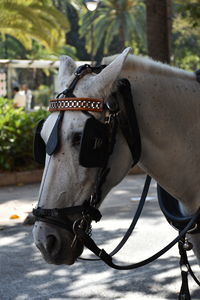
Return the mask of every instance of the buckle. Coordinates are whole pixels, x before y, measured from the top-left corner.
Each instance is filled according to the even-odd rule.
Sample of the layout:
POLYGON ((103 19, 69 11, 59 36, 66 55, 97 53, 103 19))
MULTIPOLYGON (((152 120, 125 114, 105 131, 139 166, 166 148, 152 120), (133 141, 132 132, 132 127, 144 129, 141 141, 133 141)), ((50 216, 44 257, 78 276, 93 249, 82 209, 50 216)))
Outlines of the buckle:
POLYGON ((35 217, 44 217, 44 210, 40 207, 36 207, 38 208, 33 208, 32 212, 35 217))
POLYGON ((193 231, 196 231, 198 227, 198 225, 196 222, 193 227, 193 228, 190 229, 186 232, 191 234, 196 232, 193 231))
POLYGON ((91 66, 88 64, 84 64, 86 65, 79 66, 75 72, 74 74, 76 77, 80 77, 81 75, 81 77, 88 73, 91 73, 92 71, 91 66))
POLYGON ((59 209, 55 208, 56 209, 52 209, 51 214, 52 217, 58 217, 59 215, 59 209))

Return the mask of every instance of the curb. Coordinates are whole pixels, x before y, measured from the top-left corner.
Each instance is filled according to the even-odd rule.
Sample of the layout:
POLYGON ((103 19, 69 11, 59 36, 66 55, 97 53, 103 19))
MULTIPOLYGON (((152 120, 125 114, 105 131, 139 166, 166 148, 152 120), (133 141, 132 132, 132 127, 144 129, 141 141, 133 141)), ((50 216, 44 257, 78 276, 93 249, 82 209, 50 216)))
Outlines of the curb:
POLYGON ((0 187, 10 185, 18 185, 34 183, 40 182, 42 177, 43 170, 42 169, 38 169, 36 170, 27 171, 19 172, 10 172, 0 173, 0 187))
MULTIPOLYGON (((11 185, 19 185, 35 183, 40 182, 42 177, 43 169, 39 169, 35 170, 19 172, 10 172, 0 173, 0 187, 11 185)), ((129 175, 138 174, 143 174, 144 172, 136 165, 135 167, 130 170, 129 175)))

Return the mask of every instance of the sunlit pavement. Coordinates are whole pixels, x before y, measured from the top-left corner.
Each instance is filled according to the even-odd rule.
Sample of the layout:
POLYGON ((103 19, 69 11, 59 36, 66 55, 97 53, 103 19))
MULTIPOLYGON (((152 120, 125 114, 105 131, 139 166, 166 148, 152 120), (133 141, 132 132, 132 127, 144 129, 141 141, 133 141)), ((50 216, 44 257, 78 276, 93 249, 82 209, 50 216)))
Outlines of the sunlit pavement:
MULTIPOLYGON (((178 293, 181 285, 180 277, 178 251, 176 246, 155 262, 139 269, 127 271, 119 271, 110 269, 101 262, 83 262, 79 261, 72 266, 54 266, 46 264, 33 244, 32 227, 22 225, 23 220, 29 211, 31 211, 36 202, 39 184, 25 186, 0 188, 0 195, 0 300, 25 300, 32 299, 51 300, 68 299, 75 300, 94 299, 98 300, 107 299, 127 299, 132 300, 155 299, 178 299, 178 293), (14 215, 18 216, 17 220, 9 218, 14 215)), ((145 178, 144 175, 126 176, 123 182, 114 189, 105 200, 101 210, 103 217, 101 221, 93 226, 93 237, 96 242, 110 252, 120 240, 130 223, 133 214, 136 209, 145 178)), ((153 182, 141 217, 132 236, 124 247, 116 257, 116 261, 120 264, 126 264, 140 261, 150 256, 170 242, 177 234, 175 230, 170 227, 160 211, 157 202, 155 181, 153 182)), ((200 299, 200 289, 190 279, 190 287, 192 299, 200 299)), ((191 263, 195 263, 194 258, 191 251, 190 257, 191 263)), ((89 252, 85 251, 84 256, 88 256, 89 252)), ((194 270, 199 270, 194 264, 194 270)))

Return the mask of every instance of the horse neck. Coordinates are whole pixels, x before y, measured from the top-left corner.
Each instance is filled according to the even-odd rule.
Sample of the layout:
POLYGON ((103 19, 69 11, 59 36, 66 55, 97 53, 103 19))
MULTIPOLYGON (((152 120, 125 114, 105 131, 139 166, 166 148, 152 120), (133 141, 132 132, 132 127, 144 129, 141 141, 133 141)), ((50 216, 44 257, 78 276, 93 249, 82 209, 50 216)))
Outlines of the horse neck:
POLYGON ((188 208, 193 211, 198 207, 197 199, 200 199, 199 183, 200 177, 199 167, 200 162, 199 153, 200 140, 195 132, 200 130, 200 104, 199 100, 200 96, 200 85, 190 76, 184 78, 183 73, 180 77, 166 74, 165 75, 141 71, 143 72, 135 71, 135 72, 128 70, 121 75, 129 78, 132 87, 133 99, 139 126, 141 136, 142 148, 140 167, 157 180, 159 184, 175 197, 181 200, 188 207, 188 198, 194 204, 188 208))

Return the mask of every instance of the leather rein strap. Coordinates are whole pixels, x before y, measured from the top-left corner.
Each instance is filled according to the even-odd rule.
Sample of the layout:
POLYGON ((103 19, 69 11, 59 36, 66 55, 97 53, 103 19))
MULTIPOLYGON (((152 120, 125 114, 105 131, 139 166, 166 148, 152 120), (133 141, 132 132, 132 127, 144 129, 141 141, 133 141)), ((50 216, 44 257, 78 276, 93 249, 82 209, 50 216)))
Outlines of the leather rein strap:
POLYGON ((89 250, 91 250, 95 255, 99 257, 109 266, 115 269, 122 270, 126 270, 135 269, 146 265, 152 262, 161 256, 169 250, 183 238, 184 238, 187 232, 191 227, 195 221, 199 218, 200 214, 200 208, 187 225, 172 242, 155 254, 147 259, 144 260, 140 262, 128 265, 123 266, 117 265, 113 262, 112 258, 104 249, 100 249, 92 239, 86 235, 86 234, 82 229, 78 227, 74 228, 75 233, 76 233, 79 238, 89 250))

